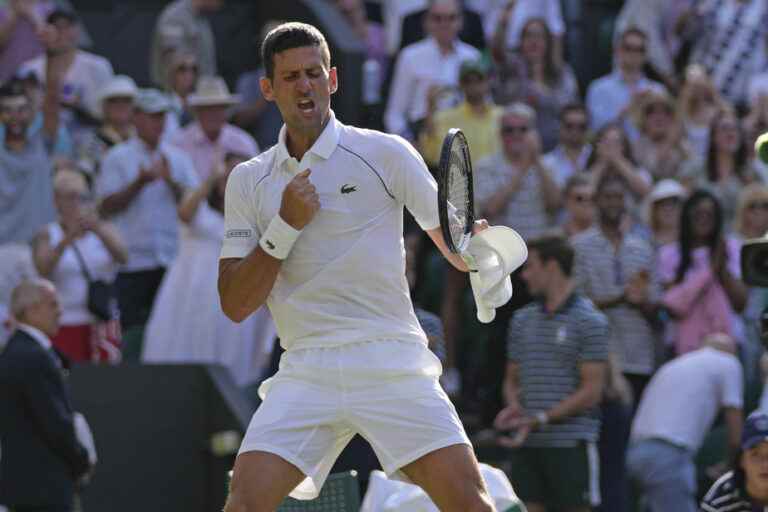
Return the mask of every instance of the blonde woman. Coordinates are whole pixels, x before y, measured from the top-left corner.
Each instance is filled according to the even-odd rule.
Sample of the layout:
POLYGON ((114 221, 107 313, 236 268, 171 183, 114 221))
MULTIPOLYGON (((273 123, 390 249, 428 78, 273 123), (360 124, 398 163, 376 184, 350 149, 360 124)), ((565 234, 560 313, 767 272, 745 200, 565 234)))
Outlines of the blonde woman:
POLYGON ((116 318, 106 322, 97 318, 88 308, 89 279, 113 282, 119 265, 127 262, 127 252, 116 230, 97 216, 85 178, 80 172, 64 169, 56 173, 54 180, 54 199, 58 215, 57 221, 43 228, 33 242, 34 263, 40 275, 52 281, 57 288, 62 311, 59 331, 52 341, 55 347, 73 362, 119 361, 119 326, 116 318))
POLYGON ((719 110, 723 109, 725 105, 714 85, 702 66, 694 64, 686 68, 683 87, 678 98, 678 115, 683 127, 684 133, 694 158, 701 160, 705 159, 709 145, 709 136, 710 126, 715 116, 719 110))
POLYGON ((676 115, 676 107, 673 99, 667 92, 651 90, 644 95, 642 101, 638 102, 635 115, 640 134, 634 146, 634 154, 639 165, 649 171, 656 180, 676 178, 683 163, 690 158, 690 151, 684 137, 684 133, 680 122, 676 115))

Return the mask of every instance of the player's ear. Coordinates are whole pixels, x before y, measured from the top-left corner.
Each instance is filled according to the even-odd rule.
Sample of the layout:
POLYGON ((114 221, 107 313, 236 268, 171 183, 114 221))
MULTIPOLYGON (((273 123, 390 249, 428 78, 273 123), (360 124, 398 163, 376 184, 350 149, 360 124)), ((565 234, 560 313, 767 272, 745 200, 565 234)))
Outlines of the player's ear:
POLYGON ((331 67, 329 71, 329 85, 330 93, 333 94, 337 91, 338 85, 338 76, 336 67, 331 67))
POLYGON ((272 80, 265 76, 260 79, 259 85, 263 96, 267 101, 274 101, 274 94, 272 84, 272 80))

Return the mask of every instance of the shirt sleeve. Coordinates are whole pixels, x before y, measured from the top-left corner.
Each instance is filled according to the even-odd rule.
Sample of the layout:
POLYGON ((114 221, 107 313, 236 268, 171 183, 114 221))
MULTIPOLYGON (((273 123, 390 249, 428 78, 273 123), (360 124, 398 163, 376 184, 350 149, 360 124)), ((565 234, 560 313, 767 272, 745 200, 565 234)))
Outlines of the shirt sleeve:
POLYGON ((739 408, 743 407, 743 383, 742 368, 740 363, 735 356, 729 356, 727 364, 728 364, 727 371, 722 372, 721 393, 721 407, 727 407, 739 408))
POLYGON ((179 151, 175 156, 174 160, 175 164, 171 170, 174 180, 184 188, 187 189, 194 187, 198 185, 199 180, 192 161, 189 156, 179 151))
POLYGON ((524 311, 520 310, 513 314, 513 316, 509 323, 507 334, 507 361, 515 363, 520 361, 520 346, 519 341, 522 337, 524 330, 523 322, 521 318, 524 311))
POLYGON ((436 228, 440 226, 437 201, 437 183, 429 172, 423 159, 410 143, 399 137, 395 137, 400 156, 392 163, 393 167, 391 185, 391 192, 395 199, 403 204, 414 217, 422 229, 426 231, 436 228))
POLYGON ((261 235, 256 222, 252 201, 248 194, 248 182, 245 164, 239 164, 232 172, 227 182, 225 194, 225 228, 223 243, 220 258, 245 258, 257 245, 261 235))
POLYGON ((95 191, 96 195, 99 199, 103 199, 122 190, 128 184, 126 179, 121 161, 120 154, 113 151, 108 151, 101 163, 101 169, 95 183, 95 191))
POLYGON ((609 326, 607 317, 596 310, 583 319, 579 335, 581 338, 581 352, 578 358, 582 361, 607 361, 609 354, 609 326))

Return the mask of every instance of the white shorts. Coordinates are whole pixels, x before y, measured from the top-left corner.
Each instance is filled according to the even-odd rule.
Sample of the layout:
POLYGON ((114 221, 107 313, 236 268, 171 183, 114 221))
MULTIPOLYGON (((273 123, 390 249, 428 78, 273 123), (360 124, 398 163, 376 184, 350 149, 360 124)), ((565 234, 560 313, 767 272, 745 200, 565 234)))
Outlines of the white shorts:
POLYGON ((440 362, 426 346, 412 342, 378 340, 335 347, 288 351, 282 356, 278 373, 261 385, 260 392, 264 401, 252 418, 239 452, 263 451, 275 454, 299 468, 308 477, 289 494, 296 499, 312 499, 317 496, 336 459, 355 434, 359 434, 370 443, 387 475, 408 481, 400 468, 437 449, 456 444, 470 444, 454 407, 437 381, 441 371, 440 362))

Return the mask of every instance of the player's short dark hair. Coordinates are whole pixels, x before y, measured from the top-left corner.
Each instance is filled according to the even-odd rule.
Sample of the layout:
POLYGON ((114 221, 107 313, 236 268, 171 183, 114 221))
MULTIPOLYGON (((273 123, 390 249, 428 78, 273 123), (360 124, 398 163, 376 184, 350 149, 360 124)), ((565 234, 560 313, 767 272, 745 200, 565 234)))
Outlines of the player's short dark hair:
POLYGON ((330 69, 330 51, 326 40, 322 33, 314 26, 298 22, 288 22, 278 26, 268 33, 261 46, 262 62, 265 68, 267 78, 271 80, 274 78, 274 55, 287 50, 308 46, 314 46, 320 49, 324 65, 330 69))
POLYGON ((528 250, 536 252, 542 263, 554 260, 566 276, 571 276, 575 257, 574 249, 565 237, 558 235, 547 235, 527 241, 528 250))

